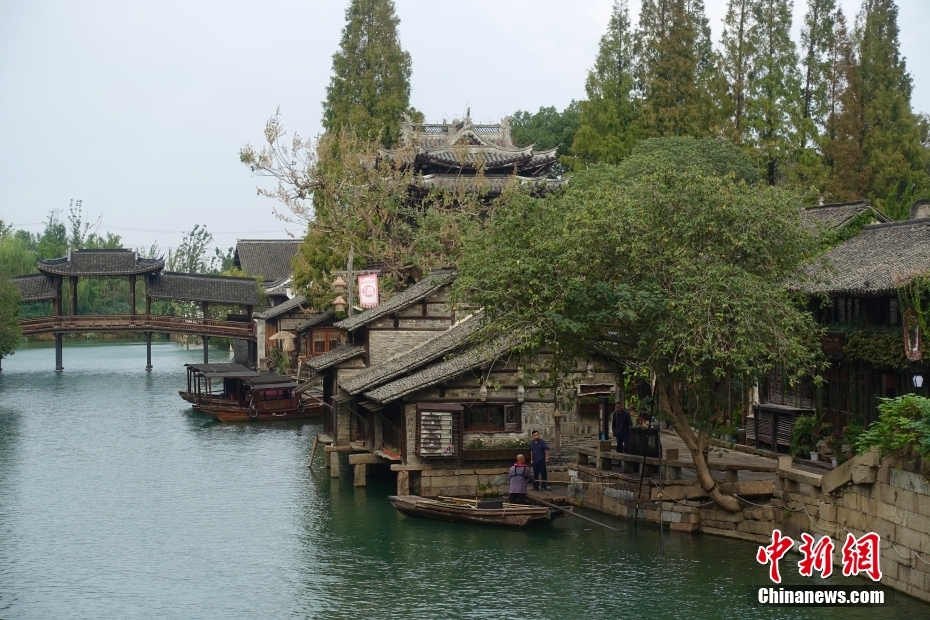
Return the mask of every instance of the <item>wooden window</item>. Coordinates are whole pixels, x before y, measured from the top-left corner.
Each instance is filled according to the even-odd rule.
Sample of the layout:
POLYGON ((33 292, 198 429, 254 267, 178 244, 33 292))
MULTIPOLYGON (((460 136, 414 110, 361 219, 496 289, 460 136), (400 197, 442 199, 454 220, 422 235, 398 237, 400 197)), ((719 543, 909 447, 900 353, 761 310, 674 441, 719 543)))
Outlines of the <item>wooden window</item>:
POLYGON ((313 344, 312 355, 316 356, 329 351, 345 343, 345 334, 342 330, 326 328, 313 330, 312 339, 313 344))
POLYGON ((490 403, 465 407, 464 424, 466 430, 471 431, 500 432, 520 430, 520 410, 518 405, 510 405, 490 403))
POLYGON ((317 355, 327 352, 327 347, 326 349, 327 343, 325 337, 325 333, 321 331, 315 331, 313 335, 313 354, 317 355))

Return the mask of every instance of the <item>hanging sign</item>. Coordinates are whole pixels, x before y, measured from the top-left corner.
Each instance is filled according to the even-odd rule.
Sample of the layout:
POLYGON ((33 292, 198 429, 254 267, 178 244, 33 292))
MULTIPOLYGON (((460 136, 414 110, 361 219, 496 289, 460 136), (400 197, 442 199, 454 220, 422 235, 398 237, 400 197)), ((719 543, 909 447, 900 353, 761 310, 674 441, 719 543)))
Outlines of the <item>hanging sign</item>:
POLYGON ((378 278, 377 274, 367 274, 358 276, 358 284, 360 303, 361 307, 366 308, 373 308, 379 305, 378 282, 378 278))

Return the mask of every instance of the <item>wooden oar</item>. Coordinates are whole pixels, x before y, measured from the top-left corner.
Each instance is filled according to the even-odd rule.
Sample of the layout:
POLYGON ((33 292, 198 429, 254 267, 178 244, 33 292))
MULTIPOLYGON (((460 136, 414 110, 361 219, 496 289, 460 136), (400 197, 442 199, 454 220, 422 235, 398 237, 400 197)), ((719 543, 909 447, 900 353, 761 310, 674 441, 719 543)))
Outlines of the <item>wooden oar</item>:
POLYGON ((569 515, 573 515, 582 519, 596 524, 613 531, 620 531, 616 528, 612 527, 590 518, 579 514, 572 511, 539 499, 535 499, 536 502, 548 507, 557 509, 569 515))

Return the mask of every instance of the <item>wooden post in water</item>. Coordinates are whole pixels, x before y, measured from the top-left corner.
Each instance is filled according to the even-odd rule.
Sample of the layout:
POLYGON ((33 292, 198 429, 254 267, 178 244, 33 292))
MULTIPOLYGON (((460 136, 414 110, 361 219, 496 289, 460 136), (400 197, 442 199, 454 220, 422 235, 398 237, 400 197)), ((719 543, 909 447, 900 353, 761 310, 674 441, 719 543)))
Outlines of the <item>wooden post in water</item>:
POLYGON ((209 359, 208 348, 209 336, 202 336, 203 344, 203 354, 204 364, 209 364, 209 359))
POLYGON ((152 332, 146 332, 146 342, 147 360, 147 364, 145 370, 150 372, 152 369, 151 354, 152 332))

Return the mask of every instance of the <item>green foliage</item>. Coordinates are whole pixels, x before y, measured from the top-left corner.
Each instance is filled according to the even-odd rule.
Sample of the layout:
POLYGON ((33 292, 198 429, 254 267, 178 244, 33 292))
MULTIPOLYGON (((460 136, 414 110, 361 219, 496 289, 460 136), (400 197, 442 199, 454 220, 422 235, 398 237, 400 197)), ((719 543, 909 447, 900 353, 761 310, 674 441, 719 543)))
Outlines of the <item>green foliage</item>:
POLYGON ((729 116, 727 127, 728 137, 737 145, 745 144, 748 133, 748 126, 746 122, 746 106, 748 95, 749 80, 752 66, 752 59, 755 54, 754 39, 749 35, 754 23, 752 8, 753 0, 729 0, 723 23, 723 30, 721 38, 721 68, 728 85, 725 99, 729 116))
POLYGON ((483 230, 467 238, 455 287, 455 296, 483 308, 489 322, 484 335, 507 334, 528 350, 551 349, 556 360, 586 358, 594 345, 621 359, 634 360, 654 371, 665 390, 681 384, 689 389, 689 411, 696 426, 708 428, 726 412, 726 375, 753 377, 776 365, 804 374, 816 372, 818 328, 783 284, 817 250, 817 242, 801 226, 796 214, 801 205, 794 196, 780 189, 748 185, 731 177, 708 176, 699 165, 667 168, 657 159, 655 167, 642 166, 640 176, 632 177, 621 168, 598 164, 576 174, 565 192, 539 200, 511 190, 483 230))
POLYGON ((705 136, 714 134, 720 123, 719 107, 714 100, 714 90, 720 80, 709 36, 709 30, 702 0, 643 0, 636 40, 636 47, 639 64, 637 83, 642 92, 639 125, 644 136, 705 136))
POLYGON ((528 440, 524 439, 509 439, 489 440, 479 437, 470 441, 466 444, 465 448, 469 450, 483 450, 506 449, 520 449, 528 447, 528 440))
POLYGON ((286 374, 289 368, 289 361, 286 353, 282 349, 275 347, 268 352, 268 358, 271 363, 271 369, 278 374, 286 374))
POLYGON ((213 237, 205 226, 195 225, 191 231, 185 234, 178 248, 174 251, 169 251, 166 263, 166 269, 173 272, 197 274, 217 273, 219 264, 224 258, 217 249, 214 256, 209 256, 210 245, 213 241, 213 237))
POLYGON ((804 415, 796 417, 792 430, 792 438, 790 447, 790 451, 793 456, 806 456, 811 452, 816 451, 817 442, 832 437, 833 430, 832 425, 821 421, 818 417, 811 415, 804 415))
POLYGON ((536 114, 525 111, 517 111, 511 118, 511 134, 514 141, 517 146, 535 145, 536 150, 550 149, 557 146, 559 156, 568 156, 579 125, 580 106, 578 102, 573 101, 561 113, 554 107, 541 107, 536 114))
POLYGON ((0 271, 11 276, 30 274, 36 272, 36 253, 34 249, 30 248, 28 242, 20 235, 8 234, 0 238, 0 271))
POLYGON ((799 124, 799 148, 805 149, 812 145, 816 146, 825 129, 830 110, 831 98, 829 78, 831 70, 831 52, 835 47, 835 24, 836 0, 808 0, 807 7, 801 29, 802 69, 803 73, 801 92, 801 120, 799 124))
POLYGON ((734 179, 751 184, 758 181, 759 175, 752 161, 744 152, 725 140, 710 138, 673 137, 648 139, 638 143, 632 153, 623 161, 618 170, 626 178, 633 179, 658 171, 667 171, 671 172, 688 168, 709 176, 721 176, 733 175, 734 179))
POLYGON ((351 0, 346 10, 346 24, 343 29, 339 50, 333 55, 333 72, 324 103, 323 125, 326 132, 335 135, 348 128, 366 139, 375 139, 385 146, 393 146, 397 143, 401 118, 406 113, 417 113, 410 108, 410 91, 411 57, 401 46, 398 33, 399 19, 396 15, 392 0, 351 0))
POLYGON ((628 154, 636 139, 635 123, 638 117, 638 103, 633 94, 635 70, 632 27, 630 21, 627 0, 615 0, 607 32, 601 37, 599 51, 594 66, 589 72, 585 87, 588 99, 580 103, 579 127, 572 144, 573 153, 585 163, 617 163, 628 154))
POLYGON ((909 363, 904 353, 903 336, 901 329, 870 330, 862 329, 855 329, 847 331, 845 344, 843 348, 844 356, 847 360, 866 362, 877 368, 904 370, 908 369, 909 363))
POLYGON ((18 289, 12 283, 7 275, 0 271, 0 358, 13 354, 22 337, 18 321, 19 317, 19 306, 21 299, 18 289))
POLYGON ((930 399, 910 394, 894 398, 880 398, 879 409, 879 419, 860 435, 855 445, 859 454, 865 453, 873 447, 879 447, 882 456, 891 455, 907 456, 915 453, 925 457, 930 456, 930 399))

